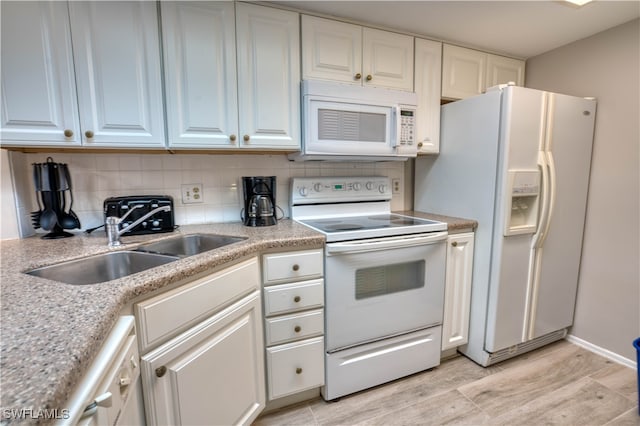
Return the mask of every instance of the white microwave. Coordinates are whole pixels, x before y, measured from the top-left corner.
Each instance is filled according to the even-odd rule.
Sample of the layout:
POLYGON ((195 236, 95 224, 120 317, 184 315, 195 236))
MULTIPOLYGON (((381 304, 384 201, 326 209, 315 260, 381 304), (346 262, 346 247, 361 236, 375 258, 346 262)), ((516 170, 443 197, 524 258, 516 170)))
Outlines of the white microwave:
POLYGON ((304 80, 302 84, 302 142, 301 151, 290 155, 290 159, 297 160, 367 160, 371 161, 404 160, 417 155, 416 134, 416 113, 417 97, 415 93, 380 88, 357 86, 340 83, 310 80, 304 80))

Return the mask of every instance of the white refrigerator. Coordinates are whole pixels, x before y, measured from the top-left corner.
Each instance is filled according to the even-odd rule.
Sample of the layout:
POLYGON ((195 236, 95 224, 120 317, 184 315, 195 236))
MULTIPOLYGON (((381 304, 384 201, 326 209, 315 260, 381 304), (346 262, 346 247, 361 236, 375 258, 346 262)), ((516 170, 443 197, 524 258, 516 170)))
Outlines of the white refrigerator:
POLYGON ((439 156, 417 157, 415 167, 415 210, 478 220, 475 242, 468 343, 458 350, 482 366, 486 366, 563 338, 572 324, 575 304, 589 181, 596 103, 593 98, 580 98, 509 85, 492 87, 485 94, 444 105, 441 112, 441 143, 439 156))

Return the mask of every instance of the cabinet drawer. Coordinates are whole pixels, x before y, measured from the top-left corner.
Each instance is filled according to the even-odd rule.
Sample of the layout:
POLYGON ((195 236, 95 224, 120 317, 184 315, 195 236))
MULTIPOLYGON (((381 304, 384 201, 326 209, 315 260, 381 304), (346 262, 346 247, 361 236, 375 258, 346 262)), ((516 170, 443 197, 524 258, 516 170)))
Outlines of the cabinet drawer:
POLYGON ((204 277, 140 303, 135 306, 135 312, 138 323, 139 337, 143 351, 154 345, 158 344, 184 330, 197 321, 254 290, 259 288, 259 269, 256 257, 221 271, 204 277))
POLYGON ((324 322, 323 309, 266 319, 265 323, 266 341, 267 346, 284 343, 288 341, 322 335, 324 331, 324 322))
POLYGON ((308 279, 323 276, 323 249, 271 254, 263 256, 263 267, 264 283, 267 284, 293 280, 308 279))
POLYGON ((274 286, 264 288, 265 316, 284 313, 293 312, 304 309, 322 307, 324 303, 323 279, 319 279, 308 281, 274 286))
POLYGON ((274 399, 324 385, 324 341, 323 336, 294 343, 267 348, 267 364, 269 399, 274 399))

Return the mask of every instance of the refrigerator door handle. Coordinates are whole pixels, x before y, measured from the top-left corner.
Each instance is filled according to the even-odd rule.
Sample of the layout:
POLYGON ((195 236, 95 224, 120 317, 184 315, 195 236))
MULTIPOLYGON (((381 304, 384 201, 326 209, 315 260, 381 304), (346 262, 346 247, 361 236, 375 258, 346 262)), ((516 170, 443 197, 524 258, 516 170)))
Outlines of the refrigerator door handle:
POLYGON ((556 196, 556 171, 553 156, 551 151, 547 151, 547 166, 549 170, 549 203, 548 201, 549 207, 548 212, 546 216, 544 228, 539 241, 539 246, 543 245, 547 235, 548 235, 551 222, 555 206, 556 196))
POLYGON ((538 156, 538 165, 541 170, 542 180, 541 184, 542 190, 540 195, 542 203, 542 207, 540 211, 540 215, 538 219, 538 227, 532 239, 532 249, 538 248, 542 245, 543 239, 543 235, 547 226, 547 223, 549 215, 549 202, 550 204, 549 190, 550 182, 546 152, 542 151, 539 151, 538 156))

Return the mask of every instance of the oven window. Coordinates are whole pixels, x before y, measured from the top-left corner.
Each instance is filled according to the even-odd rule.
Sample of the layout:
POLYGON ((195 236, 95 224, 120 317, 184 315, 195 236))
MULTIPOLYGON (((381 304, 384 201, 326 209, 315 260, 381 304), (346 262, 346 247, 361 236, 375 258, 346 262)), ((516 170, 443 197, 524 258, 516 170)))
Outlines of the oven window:
POLYGON ((373 267, 356 270, 355 282, 355 296, 356 300, 385 295, 424 287, 425 271, 425 260, 411 262, 373 267))

